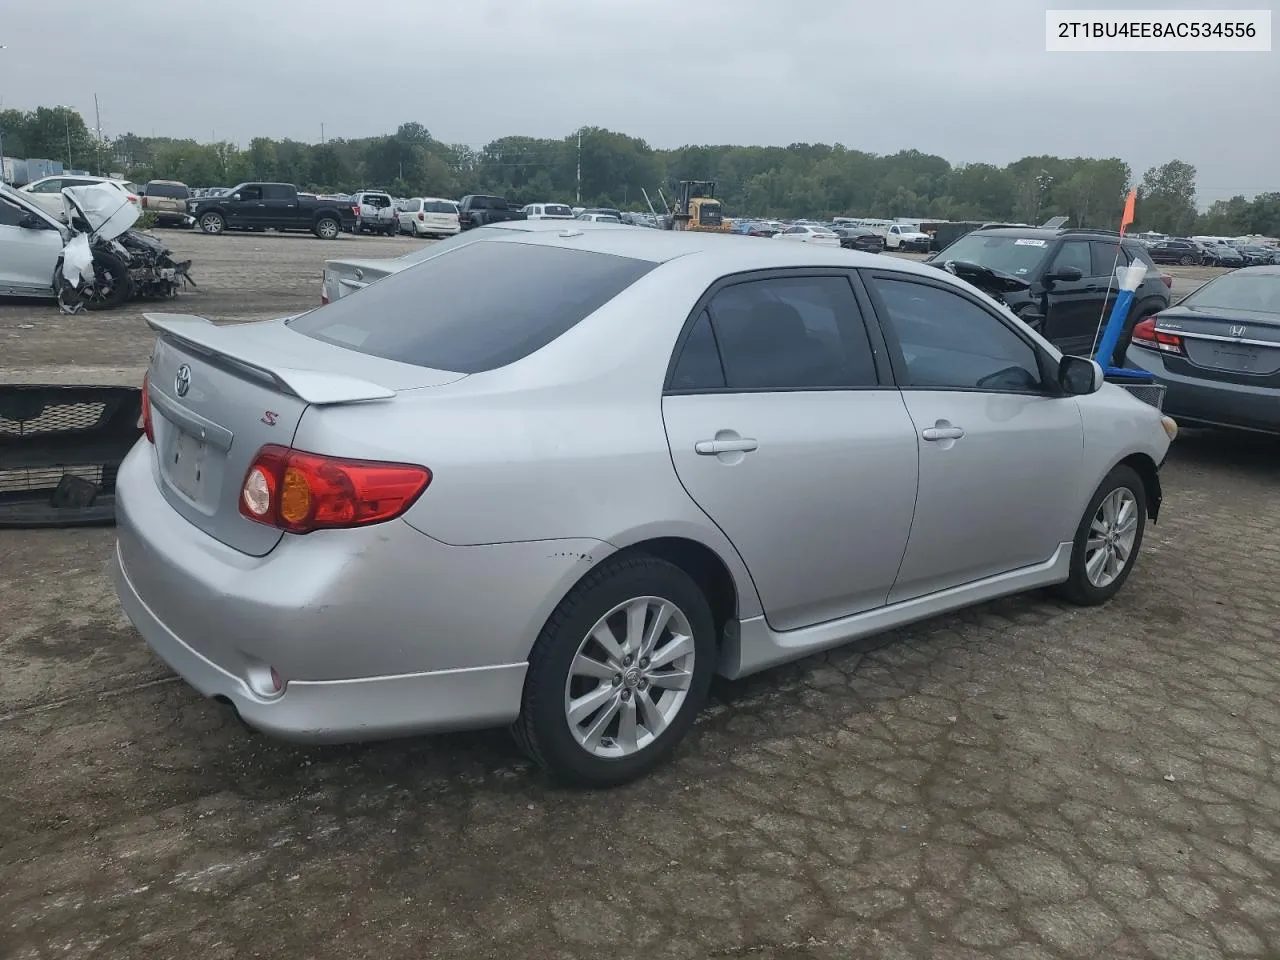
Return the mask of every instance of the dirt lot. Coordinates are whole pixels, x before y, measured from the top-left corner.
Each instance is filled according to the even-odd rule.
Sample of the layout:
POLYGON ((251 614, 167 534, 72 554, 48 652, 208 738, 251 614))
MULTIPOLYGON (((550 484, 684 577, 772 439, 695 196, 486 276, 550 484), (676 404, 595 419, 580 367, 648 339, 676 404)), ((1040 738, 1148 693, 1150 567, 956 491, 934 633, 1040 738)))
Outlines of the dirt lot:
MULTIPOLYGON (((1036 595, 1007 599, 714 690, 714 701, 674 764, 624 791, 589 795, 555 789, 523 762, 501 732, 342 748, 300 749, 247 732, 219 706, 200 699, 156 662, 118 612, 104 569, 111 531, 0 532, 0 958, 92 957, 663 958, 1206 958, 1280 955, 1280 687, 1274 620, 1280 533, 1275 494, 1280 445, 1265 441, 1187 433, 1165 467, 1166 508, 1124 593, 1106 609, 1081 611, 1036 595)), ((414 241, 249 235, 215 238, 169 233, 203 285, 176 308, 224 319, 288 314, 318 301, 320 260, 339 252, 380 257, 412 247, 414 241)), ((91 317, 62 318, 51 306, 0 306, 0 379, 139 382, 149 343, 138 309, 91 317)), ((1181 293, 1210 272, 1175 268, 1181 293)))

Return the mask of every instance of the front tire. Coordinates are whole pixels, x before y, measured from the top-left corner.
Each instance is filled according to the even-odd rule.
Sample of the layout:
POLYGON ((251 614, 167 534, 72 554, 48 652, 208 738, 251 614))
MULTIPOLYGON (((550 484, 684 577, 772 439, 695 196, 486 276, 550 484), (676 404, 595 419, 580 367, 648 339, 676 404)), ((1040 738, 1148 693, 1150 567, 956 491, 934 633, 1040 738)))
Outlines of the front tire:
POLYGON ((1107 602, 1118 593, 1132 571, 1142 544, 1147 516, 1147 501, 1145 488, 1137 472, 1122 463, 1109 473, 1093 496, 1077 530, 1073 546, 1069 579, 1056 589, 1064 599, 1082 606, 1096 606, 1107 602))
POLYGON ((220 235, 226 230, 226 222, 224 217, 220 213, 214 212, 208 212, 200 216, 197 224, 203 233, 211 235, 220 235))
POLYGON ((634 780, 665 760, 688 732, 708 693, 716 655, 715 626, 708 602, 697 584, 680 568, 659 558, 640 555, 607 561, 580 581, 555 609, 539 636, 530 655, 521 712, 512 729, 516 740, 529 757, 561 781, 587 787, 614 786, 634 780))

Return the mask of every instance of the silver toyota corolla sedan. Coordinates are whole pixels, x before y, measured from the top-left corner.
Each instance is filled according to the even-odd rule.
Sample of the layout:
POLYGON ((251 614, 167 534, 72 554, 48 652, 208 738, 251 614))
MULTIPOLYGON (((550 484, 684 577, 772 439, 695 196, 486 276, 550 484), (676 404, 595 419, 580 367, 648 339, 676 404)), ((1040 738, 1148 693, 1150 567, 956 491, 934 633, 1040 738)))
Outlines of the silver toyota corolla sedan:
POLYGON ((144 389, 145 435, 118 471, 116 583, 123 607, 155 652, 200 692, 229 702, 249 725, 298 742, 345 741, 510 724, 529 755, 562 779, 592 785, 618 784, 650 769, 688 733, 715 672, 733 679, 923 617, 1045 585, 1086 606, 1109 600, 1127 579, 1161 499, 1158 471, 1177 426, 1103 377, 1093 361, 1063 356, 1002 308, 952 275, 911 262, 808 244, 763 244, 741 237, 547 223, 474 237, 314 311, 281 320, 220 326, 196 317, 150 315, 157 338, 144 389))

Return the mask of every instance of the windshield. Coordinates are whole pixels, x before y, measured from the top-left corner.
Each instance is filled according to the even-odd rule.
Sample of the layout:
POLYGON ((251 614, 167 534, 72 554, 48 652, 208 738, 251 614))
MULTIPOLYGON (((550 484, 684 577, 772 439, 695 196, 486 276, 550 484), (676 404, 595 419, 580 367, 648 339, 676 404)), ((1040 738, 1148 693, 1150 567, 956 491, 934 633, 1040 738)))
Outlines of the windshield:
POLYGON ((1199 288, 1182 301, 1180 305, 1208 310, 1238 310, 1254 312, 1280 314, 1280 274, 1226 274, 1199 288))
POLYGON ((1044 259, 1049 249, 1047 240, 971 233, 961 238, 937 255, 936 259, 940 264, 950 260, 964 260, 1002 273, 1021 277, 1033 272, 1044 259))

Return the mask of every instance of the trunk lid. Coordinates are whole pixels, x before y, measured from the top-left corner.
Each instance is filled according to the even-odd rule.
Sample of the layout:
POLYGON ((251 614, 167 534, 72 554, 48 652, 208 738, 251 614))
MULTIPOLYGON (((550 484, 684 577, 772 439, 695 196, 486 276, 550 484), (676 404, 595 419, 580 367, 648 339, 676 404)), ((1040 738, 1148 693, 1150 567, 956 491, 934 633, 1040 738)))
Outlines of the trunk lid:
POLYGON ((440 385, 462 379, 462 374, 419 368, 360 354, 293 332, 281 321, 219 326, 199 317, 147 313, 146 320, 158 335, 148 375, 160 491, 176 511, 199 529, 236 550, 255 556, 266 555, 281 540, 283 532, 243 517, 238 508, 244 476, 260 448, 267 444, 291 445, 303 414, 310 405, 392 402, 399 390, 440 385))
POLYGON ((1280 387, 1280 317, 1255 311, 1201 308, 1183 306, 1160 312, 1156 324, 1157 330, 1181 336, 1186 358, 1164 356, 1166 367, 1174 372, 1237 383, 1280 387))

